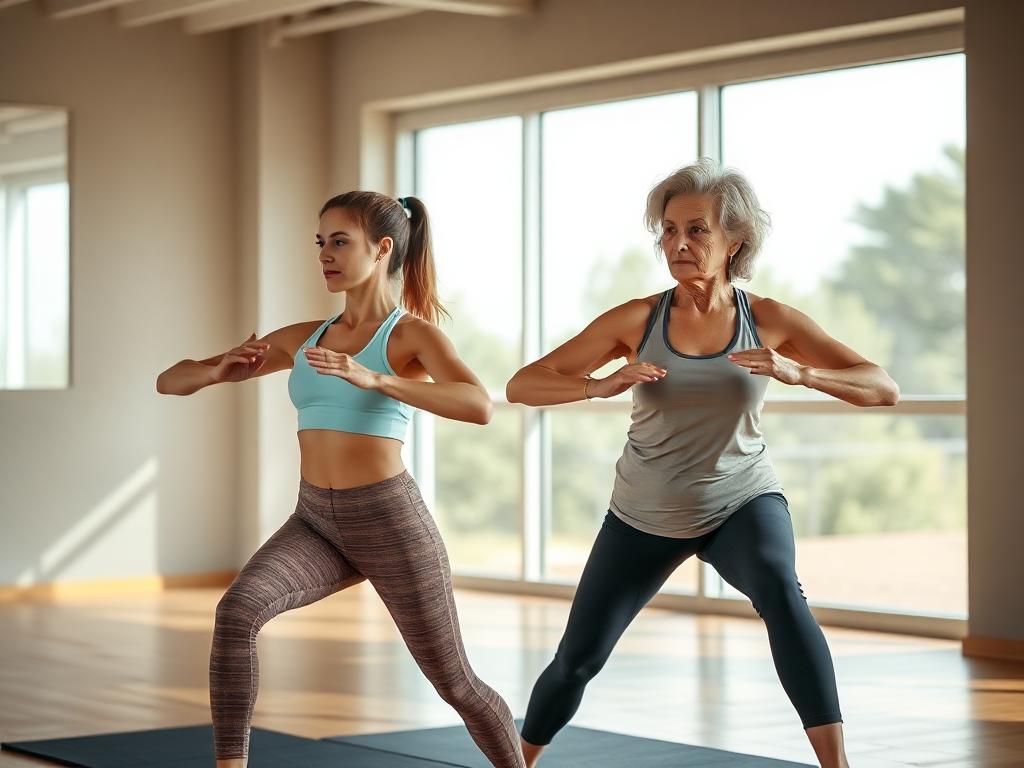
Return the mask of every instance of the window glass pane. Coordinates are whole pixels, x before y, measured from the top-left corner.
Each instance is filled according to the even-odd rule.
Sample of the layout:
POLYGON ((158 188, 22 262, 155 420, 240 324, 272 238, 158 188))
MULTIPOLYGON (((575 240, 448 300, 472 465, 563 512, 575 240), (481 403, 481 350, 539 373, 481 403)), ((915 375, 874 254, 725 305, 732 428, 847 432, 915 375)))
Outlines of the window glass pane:
POLYGON ((522 186, 521 118, 513 117, 425 129, 416 134, 416 195, 424 201, 430 215, 440 298, 453 317, 450 323, 442 318, 441 327, 455 344, 460 356, 490 390, 503 393, 507 380, 521 366, 522 186))
MULTIPOLYGON (((965 390, 964 207, 965 87, 964 56, 959 54, 731 86, 722 89, 723 160, 748 176, 774 224, 749 290, 787 302, 810 314, 824 329, 889 370, 905 394, 963 394, 965 390), (781 105, 785 105, 785 120, 764 120, 781 105)), ((768 395, 794 391, 773 381, 768 395)))
POLYGON ((453 570, 457 572, 516 577, 521 574, 520 496, 521 478, 521 434, 519 414, 511 409, 496 409, 490 423, 484 426, 439 418, 435 419, 436 481, 436 498, 434 515, 448 550, 453 570))
MULTIPOLYGON (((595 317, 613 306, 665 289, 673 283, 663 259, 656 255, 652 236, 642 224, 647 194, 654 184, 676 168, 693 160, 697 152, 697 102, 695 92, 682 93, 548 112, 542 117, 542 285, 545 352, 580 332, 595 317)), ((606 375, 626 363, 615 359, 593 375, 606 375)))
MULTIPOLYGON (((598 413, 568 409, 551 413, 551 450, 554 475, 552 485, 552 528, 547 547, 546 579, 577 583, 607 510, 614 480, 615 464, 622 452, 630 420, 628 405, 624 405, 621 413, 598 413)), ((665 585, 665 590, 695 594, 697 589, 697 560, 693 557, 676 570, 665 585)))
POLYGON ((26 272, 27 320, 26 378, 28 386, 49 388, 64 387, 67 383, 68 317, 68 185, 64 182, 27 187, 25 196, 27 268, 26 272))
MULTIPOLYGON (((895 416, 872 410, 864 415, 766 414, 761 421, 772 459, 784 487, 797 535, 797 573, 809 602, 964 617, 967 609, 966 488, 966 445, 963 416, 895 416)), ((723 595, 736 596, 736 591, 726 586, 723 595)))
MULTIPOLYGON (((549 112, 542 115, 542 292, 544 352, 550 351, 579 332, 599 314, 630 299, 650 295, 672 284, 664 261, 656 256, 652 236, 642 224, 647 192, 661 178, 697 156, 697 100, 693 91, 673 94, 549 112)), ((556 408, 551 417, 551 537, 547 544, 547 578, 576 581, 609 504, 615 462, 621 453, 629 423, 629 414, 559 412, 556 408)), ((674 578, 670 587, 694 591, 696 567, 687 563, 674 578)), ((595 377, 606 376, 626 363, 620 358, 593 372, 595 377)))

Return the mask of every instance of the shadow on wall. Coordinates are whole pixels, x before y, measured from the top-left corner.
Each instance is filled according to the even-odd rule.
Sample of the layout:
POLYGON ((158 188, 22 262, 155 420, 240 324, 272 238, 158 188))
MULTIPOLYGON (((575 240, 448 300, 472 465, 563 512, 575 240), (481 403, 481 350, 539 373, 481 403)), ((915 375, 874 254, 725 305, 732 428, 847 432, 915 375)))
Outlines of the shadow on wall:
MULTIPOLYGON (((157 458, 149 458, 65 531, 50 531, 48 527, 35 528, 35 541, 23 541, 17 552, 9 552, 8 557, 23 555, 31 561, 13 566, 17 573, 13 584, 20 586, 53 582, 74 577, 75 564, 100 543, 124 553, 123 562, 110 564, 110 575, 139 572, 131 567, 132 562, 151 562, 155 559, 158 501, 156 486, 158 467, 157 458)), ((49 489, 64 493, 68 490, 57 481, 49 489)), ((147 574, 151 569, 146 567, 142 572, 147 574)), ((23 531, 28 527, 18 523, 23 531)))

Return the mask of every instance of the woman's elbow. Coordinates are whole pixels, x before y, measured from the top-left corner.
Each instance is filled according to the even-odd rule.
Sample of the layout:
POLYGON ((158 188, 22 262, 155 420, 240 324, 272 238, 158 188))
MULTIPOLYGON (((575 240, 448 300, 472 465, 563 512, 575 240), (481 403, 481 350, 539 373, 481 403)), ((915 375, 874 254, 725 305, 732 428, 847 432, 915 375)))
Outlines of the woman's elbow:
POLYGON ((494 407, 489 395, 489 393, 482 402, 476 421, 479 425, 485 425, 489 423, 493 415, 494 407))
POLYGON ((884 380, 875 392, 875 399, 869 405, 880 406, 894 406, 900 401, 900 390, 898 384, 885 373, 884 380))
POLYGON ((900 389, 898 385, 895 381, 890 380, 889 384, 885 389, 883 395, 883 405, 890 406, 896 405, 900 399, 900 389))
POLYGON ((506 383, 505 394, 506 400, 510 403, 514 403, 521 402, 519 390, 518 373, 506 383))

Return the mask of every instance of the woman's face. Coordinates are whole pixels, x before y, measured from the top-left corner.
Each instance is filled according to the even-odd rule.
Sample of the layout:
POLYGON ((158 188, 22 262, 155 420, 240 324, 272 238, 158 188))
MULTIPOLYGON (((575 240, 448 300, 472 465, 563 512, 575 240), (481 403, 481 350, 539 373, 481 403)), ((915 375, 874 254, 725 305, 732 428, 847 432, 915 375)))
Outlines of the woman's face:
POLYGON ((386 237, 379 243, 372 243, 355 218, 348 209, 335 207, 327 210, 320 218, 316 241, 320 250, 319 259, 328 289, 332 293, 345 291, 366 281, 382 263, 386 266, 392 246, 392 238, 386 237))
POLYGON ((717 276, 727 279, 727 269, 730 257, 740 248, 741 241, 729 241, 718 220, 714 198, 709 196, 694 194, 673 196, 666 204, 662 221, 662 247, 672 276, 678 281, 709 278, 717 276))

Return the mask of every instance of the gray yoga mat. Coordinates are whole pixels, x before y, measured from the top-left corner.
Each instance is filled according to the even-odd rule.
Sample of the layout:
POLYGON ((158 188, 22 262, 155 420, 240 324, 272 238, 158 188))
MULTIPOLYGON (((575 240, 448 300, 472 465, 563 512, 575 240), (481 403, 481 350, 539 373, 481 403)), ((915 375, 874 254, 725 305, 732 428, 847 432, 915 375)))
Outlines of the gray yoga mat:
MULTIPOLYGON (((90 768, 210 768, 213 764, 212 725, 202 725, 65 738, 2 743, 3 749, 37 757, 57 764, 90 768)), ((358 746, 305 738, 254 727, 251 732, 249 768, 389 768, 450 768, 450 765, 419 758, 404 756, 358 746)))
MULTIPOLYGON (((557 768, 681 768, 808 768, 808 764, 779 760, 672 742, 579 727, 569 725, 562 729, 541 758, 539 765, 557 768)), ((364 735, 327 737, 328 741, 371 748, 397 756, 404 755, 442 762, 462 768, 492 768, 463 725, 437 728, 411 730, 364 735)), ((521 729, 522 719, 515 722, 521 729)))

